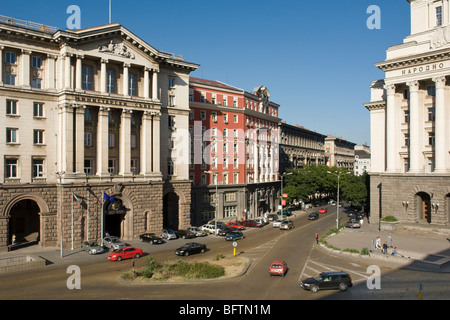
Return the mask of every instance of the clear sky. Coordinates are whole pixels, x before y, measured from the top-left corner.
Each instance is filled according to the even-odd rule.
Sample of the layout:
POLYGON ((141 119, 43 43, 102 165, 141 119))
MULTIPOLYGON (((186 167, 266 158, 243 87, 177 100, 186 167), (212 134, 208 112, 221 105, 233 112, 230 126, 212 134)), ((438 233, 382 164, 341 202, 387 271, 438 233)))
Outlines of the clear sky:
MULTIPOLYGON (((280 118, 289 124, 302 126, 317 132, 341 137, 357 144, 370 143, 370 115, 362 104, 370 101, 370 83, 385 77, 373 64, 385 60, 387 47, 401 43, 410 32, 410 14, 409 3, 405 0, 263 0, 258 1, 244 0, 178 0, 166 1, 142 0, 126 1, 112 0, 112 22, 117 22, 157 49, 183 55, 185 60, 202 65, 191 76, 225 82, 250 92, 257 86, 264 85, 270 90, 272 100, 280 105, 280 118), (372 15, 366 11, 371 4, 380 7, 381 29, 368 29, 366 22, 372 15)), ((64 0, 54 1, 21 0, 17 1, 1 1, 0 14, 66 29, 68 17, 67 8, 72 4, 81 8, 81 29, 109 23, 108 0, 64 0)))

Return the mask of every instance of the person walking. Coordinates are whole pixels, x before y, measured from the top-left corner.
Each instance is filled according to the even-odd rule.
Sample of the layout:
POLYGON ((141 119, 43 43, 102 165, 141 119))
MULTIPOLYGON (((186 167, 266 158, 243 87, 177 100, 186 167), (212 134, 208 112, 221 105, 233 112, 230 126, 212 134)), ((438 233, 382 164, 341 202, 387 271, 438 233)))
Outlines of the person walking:
POLYGON ((387 247, 388 249, 387 242, 384 242, 383 247, 383 254, 386 254, 387 252, 387 247))
POLYGON ((317 231, 315 234, 316 244, 319 244, 319 237, 317 231))

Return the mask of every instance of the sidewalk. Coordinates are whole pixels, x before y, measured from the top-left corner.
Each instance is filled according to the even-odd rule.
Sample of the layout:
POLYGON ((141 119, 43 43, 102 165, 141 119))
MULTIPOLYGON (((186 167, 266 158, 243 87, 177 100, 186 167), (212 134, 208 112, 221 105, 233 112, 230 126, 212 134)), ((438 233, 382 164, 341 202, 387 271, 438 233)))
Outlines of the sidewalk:
MULTIPOLYGON (((348 228, 342 229, 339 233, 328 238, 327 242, 337 248, 341 249, 340 254, 347 254, 341 251, 347 249, 355 249, 360 252, 365 248, 372 251, 372 240, 374 245, 377 236, 380 236, 382 246, 385 242, 389 243, 389 235, 391 238, 392 248, 388 248, 388 254, 383 254, 381 249, 376 249, 367 256, 351 254, 352 255, 374 261, 374 264, 381 263, 391 266, 398 266, 409 269, 438 272, 450 272, 450 242, 443 235, 429 236, 432 232, 431 229, 427 236, 421 231, 424 229, 418 229, 414 232, 414 226, 408 226, 409 231, 404 231, 404 229, 400 229, 394 232, 382 232, 378 230, 378 224, 368 224, 365 218, 362 227, 353 229, 348 228), (391 254, 395 246, 399 255, 393 257, 391 254)), ((337 251, 333 250, 334 254, 337 251)))

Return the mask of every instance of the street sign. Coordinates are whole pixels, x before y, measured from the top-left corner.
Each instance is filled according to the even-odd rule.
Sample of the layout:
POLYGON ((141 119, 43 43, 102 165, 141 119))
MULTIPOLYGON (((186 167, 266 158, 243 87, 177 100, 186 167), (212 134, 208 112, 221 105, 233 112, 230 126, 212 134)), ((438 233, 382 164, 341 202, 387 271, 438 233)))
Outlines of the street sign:
POLYGON ((238 244, 237 243, 235 240, 232 244, 234 248, 236 248, 238 244))

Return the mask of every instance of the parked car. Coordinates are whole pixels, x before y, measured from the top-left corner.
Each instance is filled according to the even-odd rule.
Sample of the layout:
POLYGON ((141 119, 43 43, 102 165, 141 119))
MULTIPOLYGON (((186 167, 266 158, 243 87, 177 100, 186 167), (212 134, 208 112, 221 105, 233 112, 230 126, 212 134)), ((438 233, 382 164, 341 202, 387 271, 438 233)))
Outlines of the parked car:
POLYGON ((270 221, 274 221, 278 219, 278 215, 276 214, 270 214, 267 216, 267 220, 270 221))
POLYGON ((174 232, 178 238, 188 239, 195 238, 196 236, 194 233, 188 230, 178 230, 174 232))
POLYGON ((168 240, 177 239, 177 236, 175 232, 171 229, 163 229, 161 237, 168 240))
POLYGON ((161 237, 159 237, 153 233, 145 233, 140 235, 140 241, 142 242, 146 242, 152 244, 160 244, 164 243, 164 242, 161 237))
POLYGON ((187 230, 188 230, 195 234, 196 237, 200 237, 207 236, 207 233, 200 229, 201 228, 195 227, 188 227, 187 230))
POLYGON ((314 277, 308 278, 300 282, 300 286, 305 290, 309 290, 314 293, 318 291, 318 290, 337 289, 344 291, 348 288, 353 286, 351 277, 348 273, 344 272, 324 272, 314 277))
POLYGON ((220 236, 225 236, 229 233, 235 231, 236 231, 236 229, 228 227, 227 225, 226 227, 222 227, 218 229, 218 233, 216 233, 220 236))
POLYGON ((291 216, 291 214, 292 214, 290 210, 284 209, 283 209, 281 213, 280 211, 280 215, 285 216, 291 216))
POLYGON ((349 221, 345 223, 345 227, 350 228, 360 228, 361 226, 358 220, 356 220, 350 219, 349 221))
POLYGON ((138 258, 143 255, 143 250, 138 248, 132 247, 124 247, 113 251, 113 252, 108 255, 108 259, 112 261, 120 261, 124 259, 137 258, 138 258))
POLYGON ((230 241, 232 241, 242 239, 245 237, 243 233, 240 231, 232 231, 225 236, 225 240, 230 241))
POLYGON ((198 243, 192 242, 191 243, 187 243, 181 247, 175 250, 174 252, 176 255, 187 256, 191 254, 200 253, 204 253, 206 250, 206 245, 198 243))
POLYGON ((319 213, 323 214, 328 212, 328 209, 326 207, 322 207, 319 211, 319 213))
POLYGON ((115 250, 126 246, 126 244, 119 238, 115 236, 108 236, 103 238, 103 246, 107 247, 108 249, 115 250))
POLYGON ((273 222, 273 227, 279 228, 279 227, 284 220, 285 222, 285 219, 277 219, 277 220, 273 222))
POLYGON ((283 276, 283 278, 286 274, 288 269, 287 264, 285 261, 277 260, 275 261, 273 261, 269 268, 269 274, 270 276, 274 275, 283 276))
POLYGON ((294 228, 294 224, 292 220, 286 220, 282 222, 279 227, 282 230, 288 230, 294 228))
POLYGON ((215 225, 207 224, 206 224, 202 226, 202 230, 206 232, 208 232, 214 234, 214 233, 217 234, 219 228, 217 228, 217 231, 215 225))
POLYGON ((245 227, 249 227, 256 228, 262 227, 262 224, 259 223, 254 220, 245 220, 238 222, 245 227))
POLYGON ((83 251, 87 251, 88 254, 92 255, 104 253, 107 249, 103 246, 100 246, 97 241, 92 240, 90 241, 84 241, 82 244, 81 250, 83 251))
POLYGON ((228 222, 226 225, 231 228, 237 229, 240 230, 244 230, 245 228, 244 226, 237 222, 228 222))
POLYGON ((319 218, 319 214, 317 212, 313 212, 309 214, 308 219, 309 220, 315 220, 319 218))

